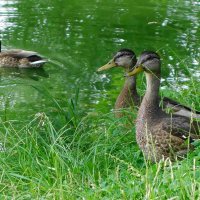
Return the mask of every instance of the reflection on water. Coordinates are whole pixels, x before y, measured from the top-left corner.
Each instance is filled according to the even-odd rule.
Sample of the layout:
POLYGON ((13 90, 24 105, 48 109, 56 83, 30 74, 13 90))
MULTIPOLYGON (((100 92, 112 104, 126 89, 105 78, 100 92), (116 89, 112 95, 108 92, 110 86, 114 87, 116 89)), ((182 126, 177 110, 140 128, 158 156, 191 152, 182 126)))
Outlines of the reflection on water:
POLYGON ((16 17, 17 13, 17 8, 13 7, 13 4, 17 1, 13 1, 1 0, 0 3, 0 30, 2 35, 3 32, 7 27, 14 26, 14 23, 12 23, 8 20, 11 19, 9 18, 16 17))
POLYGON ((42 77, 48 78, 49 76, 49 75, 45 70, 44 68, 38 68, 34 69, 34 68, 29 69, 9 68, 0 68, 0 80, 2 81, 4 80, 16 78, 16 77, 26 79, 38 80, 42 77))
MULTIPOLYGON (((133 49, 137 54, 146 49, 157 50, 163 59, 163 75, 162 88, 179 88, 180 92, 189 85, 191 75, 193 81, 198 81, 200 75, 199 64, 200 49, 199 45, 200 41, 199 24, 199 3, 194 1, 183 1, 178 3, 174 0, 163 2, 148 1, 142 2, 138 0, 133 2, 128 0, 121 2, 116 1, 112 2, 98 1, 95 3, 82 0, 78 2, 74 1, 63 5, 63 1, 48 1, 48 6, 46 2, 33 0, 27 1, 8 1, 0 0, 0 35, 3 42, 4 48, 21 48, 36 51, 51 60, 44 66, 44 70, 34 71, 29 70, 25 71, 16 69, 9 71, 2 69, 0 73, 1 87, 0 93, 1 97, 1 101, 9 101, 11 106, 7 106, 7 115, 11 118, 18 119, 19 112, 22 120, 39 112, 43 112, 51 113, 54 108, 51 100, 41 92, 27 85, 27 82, 40 88, 46 88, 50 93, 61 105, 75 94, 76 88, 80 88, 80 105, 84 113, 93 110, 107 112, 112 108, 115 99, 124 81, 123 72, 114 69, 107 73, 97 74, 96 69, 110 59, 115 51, 125 47, 133 49), (16 85, 16 82, 21 84, 16 85)), ((1 116, 5 115, 2 111, 1 116)))

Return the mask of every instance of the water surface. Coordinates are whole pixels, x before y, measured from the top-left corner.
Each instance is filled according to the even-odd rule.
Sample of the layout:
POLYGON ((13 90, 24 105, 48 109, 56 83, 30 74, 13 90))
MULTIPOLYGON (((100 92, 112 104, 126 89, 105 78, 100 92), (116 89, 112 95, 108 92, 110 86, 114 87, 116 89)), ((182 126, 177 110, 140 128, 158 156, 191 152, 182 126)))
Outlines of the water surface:
MULTIPOLYGON (((23 122, 31 119, 39 112, 46 112, 49 117, 55 121, 60 121, 59 111, 52 99, 53 98, 61 105, 63 109, 67 109, 67 101, 75 96, 77 90, 79 87, 79 105, 81 113, 85 114, 89 112, 108 112, 112 109, 115 99, 121 88, 124 80, 123 73, 120 69, 114 69, 104 73, 96 73, 96 69, 107 62, 117 50, 124 47, 133 49, 138 55, 142 50, 157 50, 163 59, 163 68, 162 91, 165 93, 173 94, 177 91, 182 94, 191 87, 191 80, 198 81, 200 77, 199 61, 200 53, 200 40, 199 21, 200 5, 198 1, 175 1, 175 0, 155 2, 156 1, 147 1, 143 2, 138 0, 133 1, 129 0, 119 1, 103 1, 99 0, 93 1, 67 1, 62 0, 54 1, 38 1, 34 0, 24 1, 8 1, 0 0, 0 35, 3 45, 3 49, 19 48, 36 51, 50 60, 45 66, 43 70, 36 70, 0 69, 0 115, 3 120, 15 120, 23 122)), ((144 84, 140 82, 140 92, 144 92, 144 84)), ((192 99, 188 102, 183 100, 184 103, 192 103, 192 99)), ((196 92, 200 92, 198 88, 196 92)))

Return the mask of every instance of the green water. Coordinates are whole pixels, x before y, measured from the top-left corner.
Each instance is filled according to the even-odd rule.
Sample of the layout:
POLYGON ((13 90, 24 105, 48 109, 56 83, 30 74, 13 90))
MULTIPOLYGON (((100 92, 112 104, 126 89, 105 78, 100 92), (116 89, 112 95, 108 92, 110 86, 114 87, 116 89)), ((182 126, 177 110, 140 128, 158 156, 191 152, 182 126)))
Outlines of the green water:
POLYGON ((190 87, 190 80, 198 81, 200 76, 199 62, 200 50, 200 32, 199 28, 200 22, 200 5, 198 1, 146 1, 134 0, 106 1, 101 0, 91 1, 87 0, 71 1, 64 0, 50 1, 45 0, 41 1, 32 0, 26 1, 12 1, 0 0, 0 35, 3 45, 3 49, 19 48, 36 51, 50 60, 45 66, 43 70, 12 70, 0 69, 0 115, 2 120, 12 120, 20 122, 28 121, 34 117, 36 113, 45 112, 51 119, 59 121, 62 117, 52 98, 64 109, 67 109, 67 101, 75 96, 79 87, 79 98, 78 103, 80 112, 84 115, 89 112, 108 112, 112 109, 115 99, 121 88, 124 80, 122 71, 118 69, 103 73, 96 73, 96 69, 107 62, 116 51, 124 47, 133 49, 138 54, 144 50, 157 50, 163 58, 163 70, 162 91, 168 90, 172 93, 178 91, 182 93, 190 87))

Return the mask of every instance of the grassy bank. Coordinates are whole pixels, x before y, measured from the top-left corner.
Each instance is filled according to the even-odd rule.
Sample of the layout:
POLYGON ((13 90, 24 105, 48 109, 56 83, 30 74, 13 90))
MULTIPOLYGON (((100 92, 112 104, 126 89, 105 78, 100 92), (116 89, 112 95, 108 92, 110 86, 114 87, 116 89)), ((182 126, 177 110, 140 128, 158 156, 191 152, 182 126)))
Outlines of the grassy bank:
POLYGON ((3 130, 1 133, 2 149, 0 159, 0 168, 1 172, 0 183, 0 199, 171 199, 200 199, 200 148, 198 148, 184 160, 172 164, 169 160, 164 163, 149 164, 144 161, 141 151, 139 150, 134 137, 134 128, 127 119, 121 120, 117 120, 110 114, 100 116, 88 116, 81 119, 76 127, 67 124, 57 131, 45 113, 40 113, 28 124, 16 132, 12 122, 3 122, 3 130))
MULTIPOLYGON (((41 93, 52 99, 52 105, 57 111, 59 117, 55 117, 50 113, 37 113, 29 123, 25 125, 19 124, 15 121, 11 121, 7 120, 1 121, 0 138, 0 199, 200 199, 200 145, 183 160, 172 163, 168 160, 163 163, 153 164, 145 162, 144 158, 135 141, 135 129, 130 118, 116 119, 111 112, 106 114, 100 113, 93 113, 80 117, 78 102, 78 91, 73 99, 71 99, 64 103, 67 107, 60 106, 58 101, 47 91, 42 90, 41 93)), ((181 99, 181 102, 194 107, 199 108, 199 102, 200 94, 198 91, 198 82, 191 81, 190 90, 186 90, 174 97, 174 99, 181 99)), ((134 120, 136 116, 136 112, 130 114, 134 120)))

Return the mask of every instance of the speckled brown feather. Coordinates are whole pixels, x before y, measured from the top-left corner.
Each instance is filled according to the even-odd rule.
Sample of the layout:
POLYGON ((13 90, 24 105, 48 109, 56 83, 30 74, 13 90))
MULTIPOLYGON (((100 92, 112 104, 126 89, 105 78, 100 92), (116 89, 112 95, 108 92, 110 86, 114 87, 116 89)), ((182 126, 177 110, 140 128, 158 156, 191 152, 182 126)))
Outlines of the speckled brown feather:
MULTIPOLYGON (((136 139, 146 158, 154 162, 158 161, 162 158, 170 157, 173 161, 177 157, 179 157, 181 152, 181 156, 183 156, 183 152, 187 153, 189 149, 193 149, 192 145, 187 143, 186 140, 191 138, 194 139, 200 139, 200 135, 195 135, 199 132, 198 129, 198 124, 195 122, 191 123, 189 118, 183 117, 175 117, 171 118, 171 116, 166 114, 160 109, 156 111, 156 113, 151 112, 151 110, 146 111, 142 112, 142 109, 139 109, 138 117, 136 124, 136 139)), ((141 105, 144 106, 146 105, 141 105)))
MULTIPOLYGON (((193 122, 190 118, 182 116, 173 116, 165 113, 159 106, 159 97, 158 95, 160 83, 160 62, 157 57, 152 63, 148 59, 146 62, 149 62, 147 66, 149 71, 145 73, 147 81, 147 89, 142 101, 141 105, 139 109, 136 124, 136 139, 139 146, 143 152, 144 156, 149 160, 153 162, 157 162, 163 158, 169 158, 173 160, 180 157, 183 157, 188 151, 193 149, 192 142, 196 139, 200 139, 199 131, 199 127, 197 122, 193 122), (153 65, 154 72, 151 71, 151 65, 153 65)), ((145 60, 143 65, 145 69, 145 60)), ((142 58, 139 59, 142 60, 142 58)))
POLYGON ((41 67, 46 61, 40 56, 35 52, 31 51, 27 51, 18 49, 14 50, 11 50, 3 52, 0 53, 0 67, 15 67, 24 68, 37 67, 41 67), (36 61, 38 62, 35 62, 36 61))

